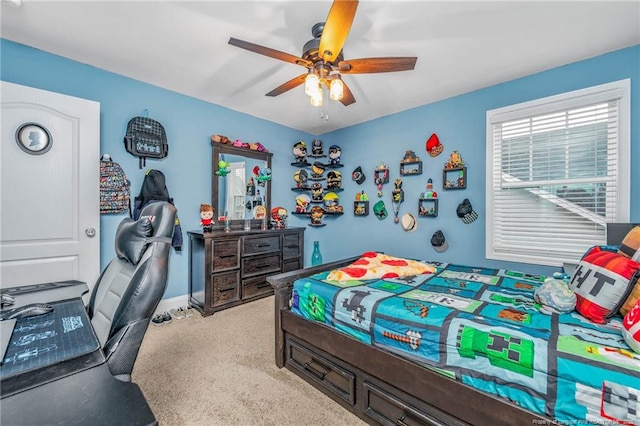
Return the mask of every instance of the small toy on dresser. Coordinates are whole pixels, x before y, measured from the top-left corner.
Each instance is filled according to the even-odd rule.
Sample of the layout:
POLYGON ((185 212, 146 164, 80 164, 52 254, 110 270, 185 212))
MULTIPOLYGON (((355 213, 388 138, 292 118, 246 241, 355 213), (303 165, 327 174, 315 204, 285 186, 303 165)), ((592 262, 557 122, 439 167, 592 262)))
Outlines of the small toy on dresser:
POLYGON ((200 205, 200 209, 201 225, 203 229, 203 232, 212 232, 213 222, 214 211, 213 207, 209 204, 204 203, 200 205))

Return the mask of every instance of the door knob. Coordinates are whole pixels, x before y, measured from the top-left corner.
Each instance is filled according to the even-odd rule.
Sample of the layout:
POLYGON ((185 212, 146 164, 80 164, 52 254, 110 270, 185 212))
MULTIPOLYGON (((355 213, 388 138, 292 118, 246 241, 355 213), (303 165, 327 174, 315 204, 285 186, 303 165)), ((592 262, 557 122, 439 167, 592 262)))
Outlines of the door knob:
POLYGON ((94 237, 96 234, 96 230, 93 228, 87 228, 85 231, 86 235, 89 237, 94 237))

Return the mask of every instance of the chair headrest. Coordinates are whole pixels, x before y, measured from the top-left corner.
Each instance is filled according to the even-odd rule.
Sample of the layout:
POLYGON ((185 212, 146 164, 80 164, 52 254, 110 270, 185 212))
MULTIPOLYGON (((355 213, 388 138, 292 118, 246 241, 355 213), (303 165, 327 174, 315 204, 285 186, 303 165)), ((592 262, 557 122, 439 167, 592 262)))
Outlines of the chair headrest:
POLYGON ((176 210, 174 206, 167 202, 162 202, 158 201, 150 204, 142 209, 139 219, 135 221, 129 218, 123 219, 118 226, 115 239, 115 247, 116 253, 119 258, 124 259, 135 265, 139 263, 148 245, 151 243, 150 238, 157 241, 162 238, 166 238, 170 242, 174 230, 176 210))

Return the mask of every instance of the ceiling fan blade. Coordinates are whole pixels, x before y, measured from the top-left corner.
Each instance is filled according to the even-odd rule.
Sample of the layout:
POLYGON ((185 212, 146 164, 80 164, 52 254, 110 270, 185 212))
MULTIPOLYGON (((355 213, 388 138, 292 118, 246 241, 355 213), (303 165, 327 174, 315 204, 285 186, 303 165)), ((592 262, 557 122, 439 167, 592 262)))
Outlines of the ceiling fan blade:
POLYGON ((323 29, 319 45, 318 53, 321 58, 328 62, 333 62, 341 52, 350 30, 356 11, 358 4, 358 0, 334 0, 323 29))
POLYGON ((304 83, 307 75, 308 74, 304 73, 286 82, 274 89, 265 95, 268 96, 275 97, 304 83))
POLYGON ((352 93, 347 85, 343 79, 343 97, 340 102, 345 106, 348 106, 356 102, 356 101, 352 93))
POLYGON ((312 66, 311 62, 299 57, 273 49, 231 37, 228 42, 229 44, 260 54, 273 58, 287 62, 307 67, 308 68, 312 66))
POLYGON ((412 70, 414 69, 417 58, 415 57, 385 57, 381 58, 368 58, 348 60, 339 62, 338 67, 340 73, 349 74, 378 73, 412 70))

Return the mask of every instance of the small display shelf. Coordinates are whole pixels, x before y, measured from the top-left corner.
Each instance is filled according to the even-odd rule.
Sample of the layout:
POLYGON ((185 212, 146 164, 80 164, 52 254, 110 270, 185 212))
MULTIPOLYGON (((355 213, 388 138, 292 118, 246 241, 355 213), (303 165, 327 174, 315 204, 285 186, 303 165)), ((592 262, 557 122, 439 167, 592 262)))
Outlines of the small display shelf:
POLYGON ((432 217, 438 217, 438 198, 419 198, 418 212, 419 216, 432 217))
POLYGON ((309 223, 308 226, 315 227, 322 227, 326 226, 326 223, 319 223, 315 224, 313 223, 309 223))
POLYGON ((369 201, 354 201, 354 216, 368 216, 369 214, 369 201))
POLYGON ((467 185, 467 169, 465 165, 461 167, 447 168, 443 169, 443 189, 445 190, 466 189, 467 185))
POLYGON ((298 161, 290 163, 292 165, 290 166, 301 167, 308 167, 312 165, 306 161, 298 161))
POLYGON ((325 166, 323 167, 333 169, 340 168, 344 167, 344 165, 340 163, 328 163, 323 165, 325 166))
POLYGON ((411 150, 407 150, 403 158, 400 163, 400 174, 404 176, 411 175, 418 175, 422 174, 422 161, 416 156, 415 152, 411 150))

